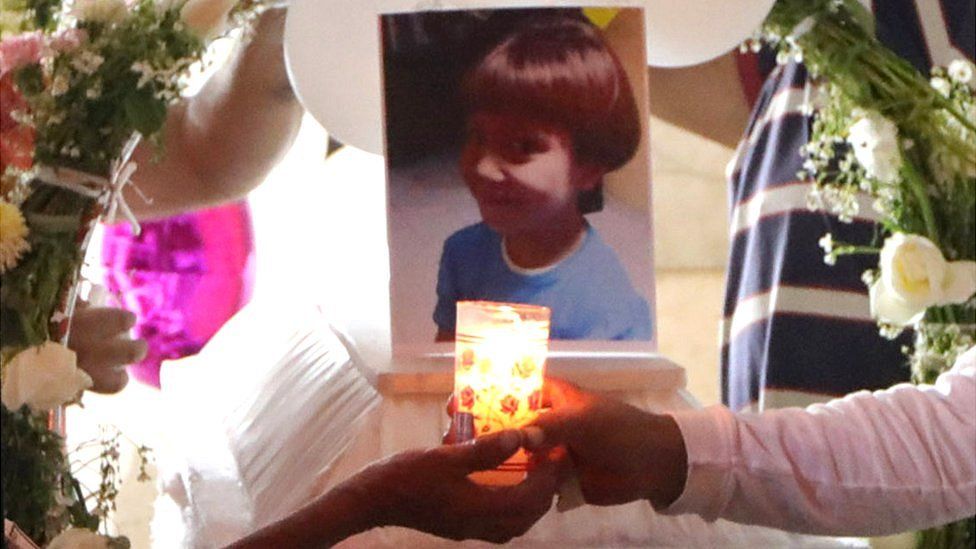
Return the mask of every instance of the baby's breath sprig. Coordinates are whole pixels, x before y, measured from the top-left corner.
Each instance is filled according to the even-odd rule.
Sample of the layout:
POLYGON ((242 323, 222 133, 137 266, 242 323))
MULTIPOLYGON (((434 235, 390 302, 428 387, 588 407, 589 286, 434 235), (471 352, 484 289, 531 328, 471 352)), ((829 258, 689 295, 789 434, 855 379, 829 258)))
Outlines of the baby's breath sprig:
POLYGON ((87 508, 91 509, 91 514, 99 520, 94 525, 100 525, 104 534, 111 534, 107 529, 108 521, 117 509, 117 500, 122 481, 120 460, 123 443, 134 448, 138 462, 138 473, 136 480, 142 483, 151 480, 149 467, 152 462, 152 451, 149 447, 135 443, 113 425, 100 425, 98 438, 81 443, 72 450, 71 474, 82 481, 78 488, 82 495, 79 499, 85 502, 87 508), (93 474, 98 480, 97 486, 88 486, 83 482, 93 474))
POLYGON ((827 233, 819 239, 818 244, 824 252, 824 262, 831 266, 835 265, 838 257, 845 255, 876 255, 880 253, 880 248, 869 246, 851 244, 842 242, 834 241, 831 233, 827 233))
POLYGON ((976 84, 972 62, 957 60, 948 67, 937 67, 925 77, 874 38, 872 17, 857 0, 779 0, 749 48, 764 40, 778 50, 782 61, 801 58, 810 72, 818 101, 809 142, 800 149, 805 161, 799 176, 814 183, 808 205, 829 211, 847 222, 861 214, 862 197, 869 200, 886 233, 922 234, 937 245, 949 260, 973 259, 976 226, 971 213, 976 206, 976 109, 973 89, 976 84))

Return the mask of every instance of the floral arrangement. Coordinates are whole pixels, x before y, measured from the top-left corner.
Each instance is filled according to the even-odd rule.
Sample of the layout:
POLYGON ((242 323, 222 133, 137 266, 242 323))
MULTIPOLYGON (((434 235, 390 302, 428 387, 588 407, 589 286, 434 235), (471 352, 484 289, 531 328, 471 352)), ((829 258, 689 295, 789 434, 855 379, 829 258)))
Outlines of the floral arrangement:
MULTIPOLYGON (((96 532, 107 511, 114 507, 114 467, 102 466, 103 483, 88 495, 75 478, 65 450, 59 411, 92 385, 91 377, 77 367, 75 353, 65 346, 74 302, 76 281, 90 232, 98 219, 122 214, 138 227, 121 194, 136 166, 128 159, 141 138, 159 145, 168 107, 180 99, 192 67, 203 58, 208 43, 230 24, 247 22, 261 9, 257 2, 229 0, 6 0, 0 18, 0 231, 0 367, 2 371, 2 444, 3 506, 5 516, 36 543, 67 546, 96 532)), ((112 545, 126 545, 125 539, 114 539, 112 545)))
MULTIPOLYGON (((880 219, 881 232, 877 242, 859 243, 834 242, 829 233, 819 241, 829 265, 845 254, 878 254, 879 266, 865 273, 873 316, 878 320, 882 335, 895 338, 905 327, 913 327, 917 338, 914 347, 907 350, 915 383, 930 383, 953 364, 957 356, 974 345, 976 331, 976 137, 976 70, 968 60, 956 60, 925 75, 882 45, 874 36, 873 17, 857 0, 778 0, 752 46, 764 41, 778 50, 778 61, 802 60, 811 74, 813 90, 808 112, 815 112, 810 140, 801 151, 806 159, 799 178, 815 182, 809 200, 811 208, 828 210, 847 222, 858 213, 858 196, 869 196, 880 219)), ((917 534, 918 547, 972 547, 976 541, 976 522, 972 519, 917 534)))

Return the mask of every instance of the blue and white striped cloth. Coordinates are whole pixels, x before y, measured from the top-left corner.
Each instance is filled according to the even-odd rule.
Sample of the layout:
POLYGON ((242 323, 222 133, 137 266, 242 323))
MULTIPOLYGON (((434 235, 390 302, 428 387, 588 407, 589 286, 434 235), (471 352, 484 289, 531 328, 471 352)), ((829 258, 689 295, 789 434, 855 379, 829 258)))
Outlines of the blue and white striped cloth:
MULTIPOLYGON (((901 348, 907 340, 890 341, 882 338, 869 314, 869 300, 860 274, 876 265, 876 257, 848 256, 840 258, 835 266, 826 266, 818 240, 826 233, 832 233, 834 240, 855 243, 877 242, 874 213, 868 197, 862 197, 859 217, 847 225, 822 212, 809 211, 806 200, 812 185, 797 178, 803 160, 798 150, 808 140, 811 120, 804 106, 810 93, 804 66, 793 63, 774 68, 763 86, 746 133, 729 168, 731 245, 722 337, 723 401, 733 409, 802 406, 858 390, 883 388, 908 379, 909 370, 901 348)), ((925 73, 933 65, 946 65, 954 59, 974 57, 974 15, 976 4, 973 0, 876 0, 873 6, 880 40, 925 73)))

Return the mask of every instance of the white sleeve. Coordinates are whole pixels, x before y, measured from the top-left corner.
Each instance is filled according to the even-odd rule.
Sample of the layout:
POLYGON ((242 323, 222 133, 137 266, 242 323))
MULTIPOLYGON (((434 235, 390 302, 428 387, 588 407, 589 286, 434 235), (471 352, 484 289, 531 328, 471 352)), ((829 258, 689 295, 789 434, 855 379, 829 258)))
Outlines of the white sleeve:
POLYGON ((884 391, 855 393, 836 400, 802 409, 784 409, 755 414, 735 414, 722 406, 674 414, 688 450, 688 475, 682 495, 663 514, 696 513, 709 520, 721 518, 806 533, 840 535, 882 535, 937 525, 976 514, 976 347, 959 358, 952 369, 940 376, 933 387, 901 384, 884 391))

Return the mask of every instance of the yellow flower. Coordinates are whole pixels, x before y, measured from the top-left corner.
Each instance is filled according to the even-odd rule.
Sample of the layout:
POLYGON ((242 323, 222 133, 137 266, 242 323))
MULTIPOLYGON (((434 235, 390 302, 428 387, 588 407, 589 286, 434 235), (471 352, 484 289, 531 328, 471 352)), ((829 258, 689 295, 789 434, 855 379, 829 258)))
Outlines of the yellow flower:
POLYGON ((28 231, 24 217, 17 206, 0 199, 0 273, 3 273, 15 267, 20 258, 30 247, 26 239, 28 231))

